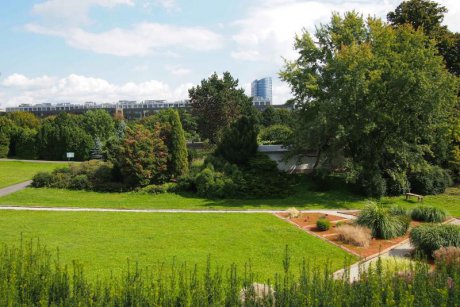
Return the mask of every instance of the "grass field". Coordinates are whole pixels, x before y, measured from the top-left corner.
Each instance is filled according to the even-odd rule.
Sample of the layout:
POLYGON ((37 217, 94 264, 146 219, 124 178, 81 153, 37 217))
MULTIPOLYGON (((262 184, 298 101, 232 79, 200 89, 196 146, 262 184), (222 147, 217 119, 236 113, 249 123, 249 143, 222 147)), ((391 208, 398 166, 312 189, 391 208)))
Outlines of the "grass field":
POLYGON ((58 167, 64 166, 66 164, 56 163, 27 162, 15 161, 0 161, 0 188, 19 183, 29 180, 38 172, 43 171, 51 171, 58 167))
POLYGON ((58 248, 61 261, 69 264, 73 259, 81 261, 90 277, 101 276, 109 276, 112 269, 114 274, 126 268, 128 257, 131 263, 139 260, 140 267, 158 265, 159 261, 170 265, 175 257, 178 264, 186 262, 190 265, 197 263, 203 268, 209 254, 213 263, 217 262, 225 267, 235 262, 241 270, 249 259, 254 270, 262 279, 272 277, 275 272, 281 272, 285 245, 288 243, 294 269, 304 258, 322 264, 330 260, 334 270, 342 267, 348 254, 338 248, 308 234, 270 214, 152 214, 138 213, 24 212, 1 211, 0 218, 1 243, 18 244, 22 232, 25 243, 32 238, 37 238, 53 252, 58 248))
MULTIPOLYGON (((137 209, 141 208, 160 209, 285 209, 291 207, 302 209, 361 209, 369 201, 364 198, 341 192, 316 192, 305 189, 283 199, 215 200, 206 199, 193 196, 184 196, 173 194, 148 195, 133 193, 101 193, 81 191, 74 191, 55 189, 39 189, 29 188, 13 194, 0 198, 0 204, 6 205, 29 206, 68 207, 115 208, 137 209)), ((460 217, 460 187, 448 188, 445 194, 425 197, 424 204, 446 209, 453 216, 460 217)), ((407 208, 413 207, 418 204, 414 201, 406 201, 401 197, 384 198, 384 202, 397 204, 407 208)))

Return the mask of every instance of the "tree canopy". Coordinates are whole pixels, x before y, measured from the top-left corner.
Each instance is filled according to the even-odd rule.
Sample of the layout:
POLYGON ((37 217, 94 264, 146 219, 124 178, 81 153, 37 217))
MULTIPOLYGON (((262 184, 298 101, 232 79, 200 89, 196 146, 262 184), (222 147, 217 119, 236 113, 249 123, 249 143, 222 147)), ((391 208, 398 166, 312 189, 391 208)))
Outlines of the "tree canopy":
POLYGON ((192 113, 197 119, 199 133, 203 139, 208 139, 213 143, 217 143, 222 136, 224 129, 228 127, 244 113, 248 111, 252 106, 251 99, 245 95, 244 90, 238 87, 238 80, 233 78, 229 72, 224 72, 221 79, 216 72, 207 79, 202 79, 201 84, 190 89, 189 93, 192 109, 192 113))
POLYGON ((435 161, 435 157, 447 156, 449 137, 449 126, 453 116, 459 87, 457 78, 448 72, 433 42, 420 30, 415 30, 409 26, 391 27, 378 19, 370 18, 366 21, 355 12, 348 12, 343 17, 334 13, 330 23, 318 27, 315 42, 307 31, 295 39, 295 49, 300 53, 296 61, 286 62, 285 70, 281 72, 281 78, 290 84, 301 118, 294 139, 296 148, 317 149, 321 165, 331 171, 344 171, 349 181, 358 182, 367 194, 381 195, 386 193, 390 186, 399 186, 398 190, 407 189, 407 174, 422 169, 435 161))

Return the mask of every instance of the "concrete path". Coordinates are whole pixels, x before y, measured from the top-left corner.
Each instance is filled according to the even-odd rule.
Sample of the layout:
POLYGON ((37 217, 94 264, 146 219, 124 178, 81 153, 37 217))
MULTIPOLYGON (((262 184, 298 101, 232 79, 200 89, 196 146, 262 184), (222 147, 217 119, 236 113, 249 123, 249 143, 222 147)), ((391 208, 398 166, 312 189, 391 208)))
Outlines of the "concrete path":
MULTIPOLYGON (((228 214, 232 213, 243 214, 252 214, 263 213, 274 214, 286 211, 282 210, 250 210, 252 209, 244 210, 221 210, 217 209, 213 210, 203 210, 199 209, 195 210, 177 209, 126 209, 104 208, 92 208, 70 207, 29 207, 15 206, 1 205, 0 210, 25 211, 36 211, 69 212, 111 212, 134 213, 192 213, 201 214, 214 213, 219 214, 224 213, 228 214)), ((328 214, 340 216, 345 218, 349 218, 351 217, 343 213, 343 209, 341 214, 334 210, 305 210, 301 212, 315 213, 328 214)))
POLYGON ((19 191, 26 188, 27 187, 32 183, 32 180, 30 180, 17 184, 13 185, 3 188, 0 189, 0 197, 8 195, 19 191))

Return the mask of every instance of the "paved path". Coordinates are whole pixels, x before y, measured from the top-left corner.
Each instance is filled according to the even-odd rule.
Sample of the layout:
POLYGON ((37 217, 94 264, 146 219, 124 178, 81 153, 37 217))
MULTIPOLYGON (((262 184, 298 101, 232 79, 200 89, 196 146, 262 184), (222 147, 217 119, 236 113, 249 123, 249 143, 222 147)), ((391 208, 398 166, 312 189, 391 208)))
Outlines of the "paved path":
POLYGON ((32 180, 30 180, 17 184, 13 185, 3 188, 0 189, 0 197, 8 195, 16 192, 26 188, 27 187, 32 183, 32 180))
MULTIPOLYGON (((0 210, 25 211, 31 211, 76 212, 113 212, 136 213, 194 213, 198 214, 215 213, 219 214, 224 213, 252 214, 263 213, 273 214, 275 213, 286 212, 283 210, 250 210, 252 209, 244 210, 221 210, 217 209, 213 210, 204 210, 196 209, 198 210, 175 209, 126 209, 104 208, 92 208, 70 207, 29 207, 15 206, 1 205, 0 210)), ((350 216, 343 213, 343 210, 340 210, 341 214, 334 210, 305 210, 301 212, 329 214, 346 218, 350 218, 350 216)))

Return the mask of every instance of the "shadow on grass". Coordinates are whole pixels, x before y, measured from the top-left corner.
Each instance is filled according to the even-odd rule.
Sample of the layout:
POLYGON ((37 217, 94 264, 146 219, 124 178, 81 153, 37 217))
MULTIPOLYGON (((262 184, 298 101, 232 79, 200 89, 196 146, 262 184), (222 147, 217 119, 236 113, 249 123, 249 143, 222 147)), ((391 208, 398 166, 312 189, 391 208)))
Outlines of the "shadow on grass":
POLYGON ((221 199, 204 199, 192 193, 179 193, 183 198, 201 200, 203 207, 209 208, 218 207, 234 208, 255 207, 253 208, 262 207, 267 208, 271 207, 276 208, 283 208, 296 207, 300 208, 337 209, 357 209, 362 208, 367 198, 351 193, 346 185, 323 191, 316 191, 313 183, 308 179, 300 179, 293 188, 292 192, 289 196, 282 198, 265 198, 221 199))

